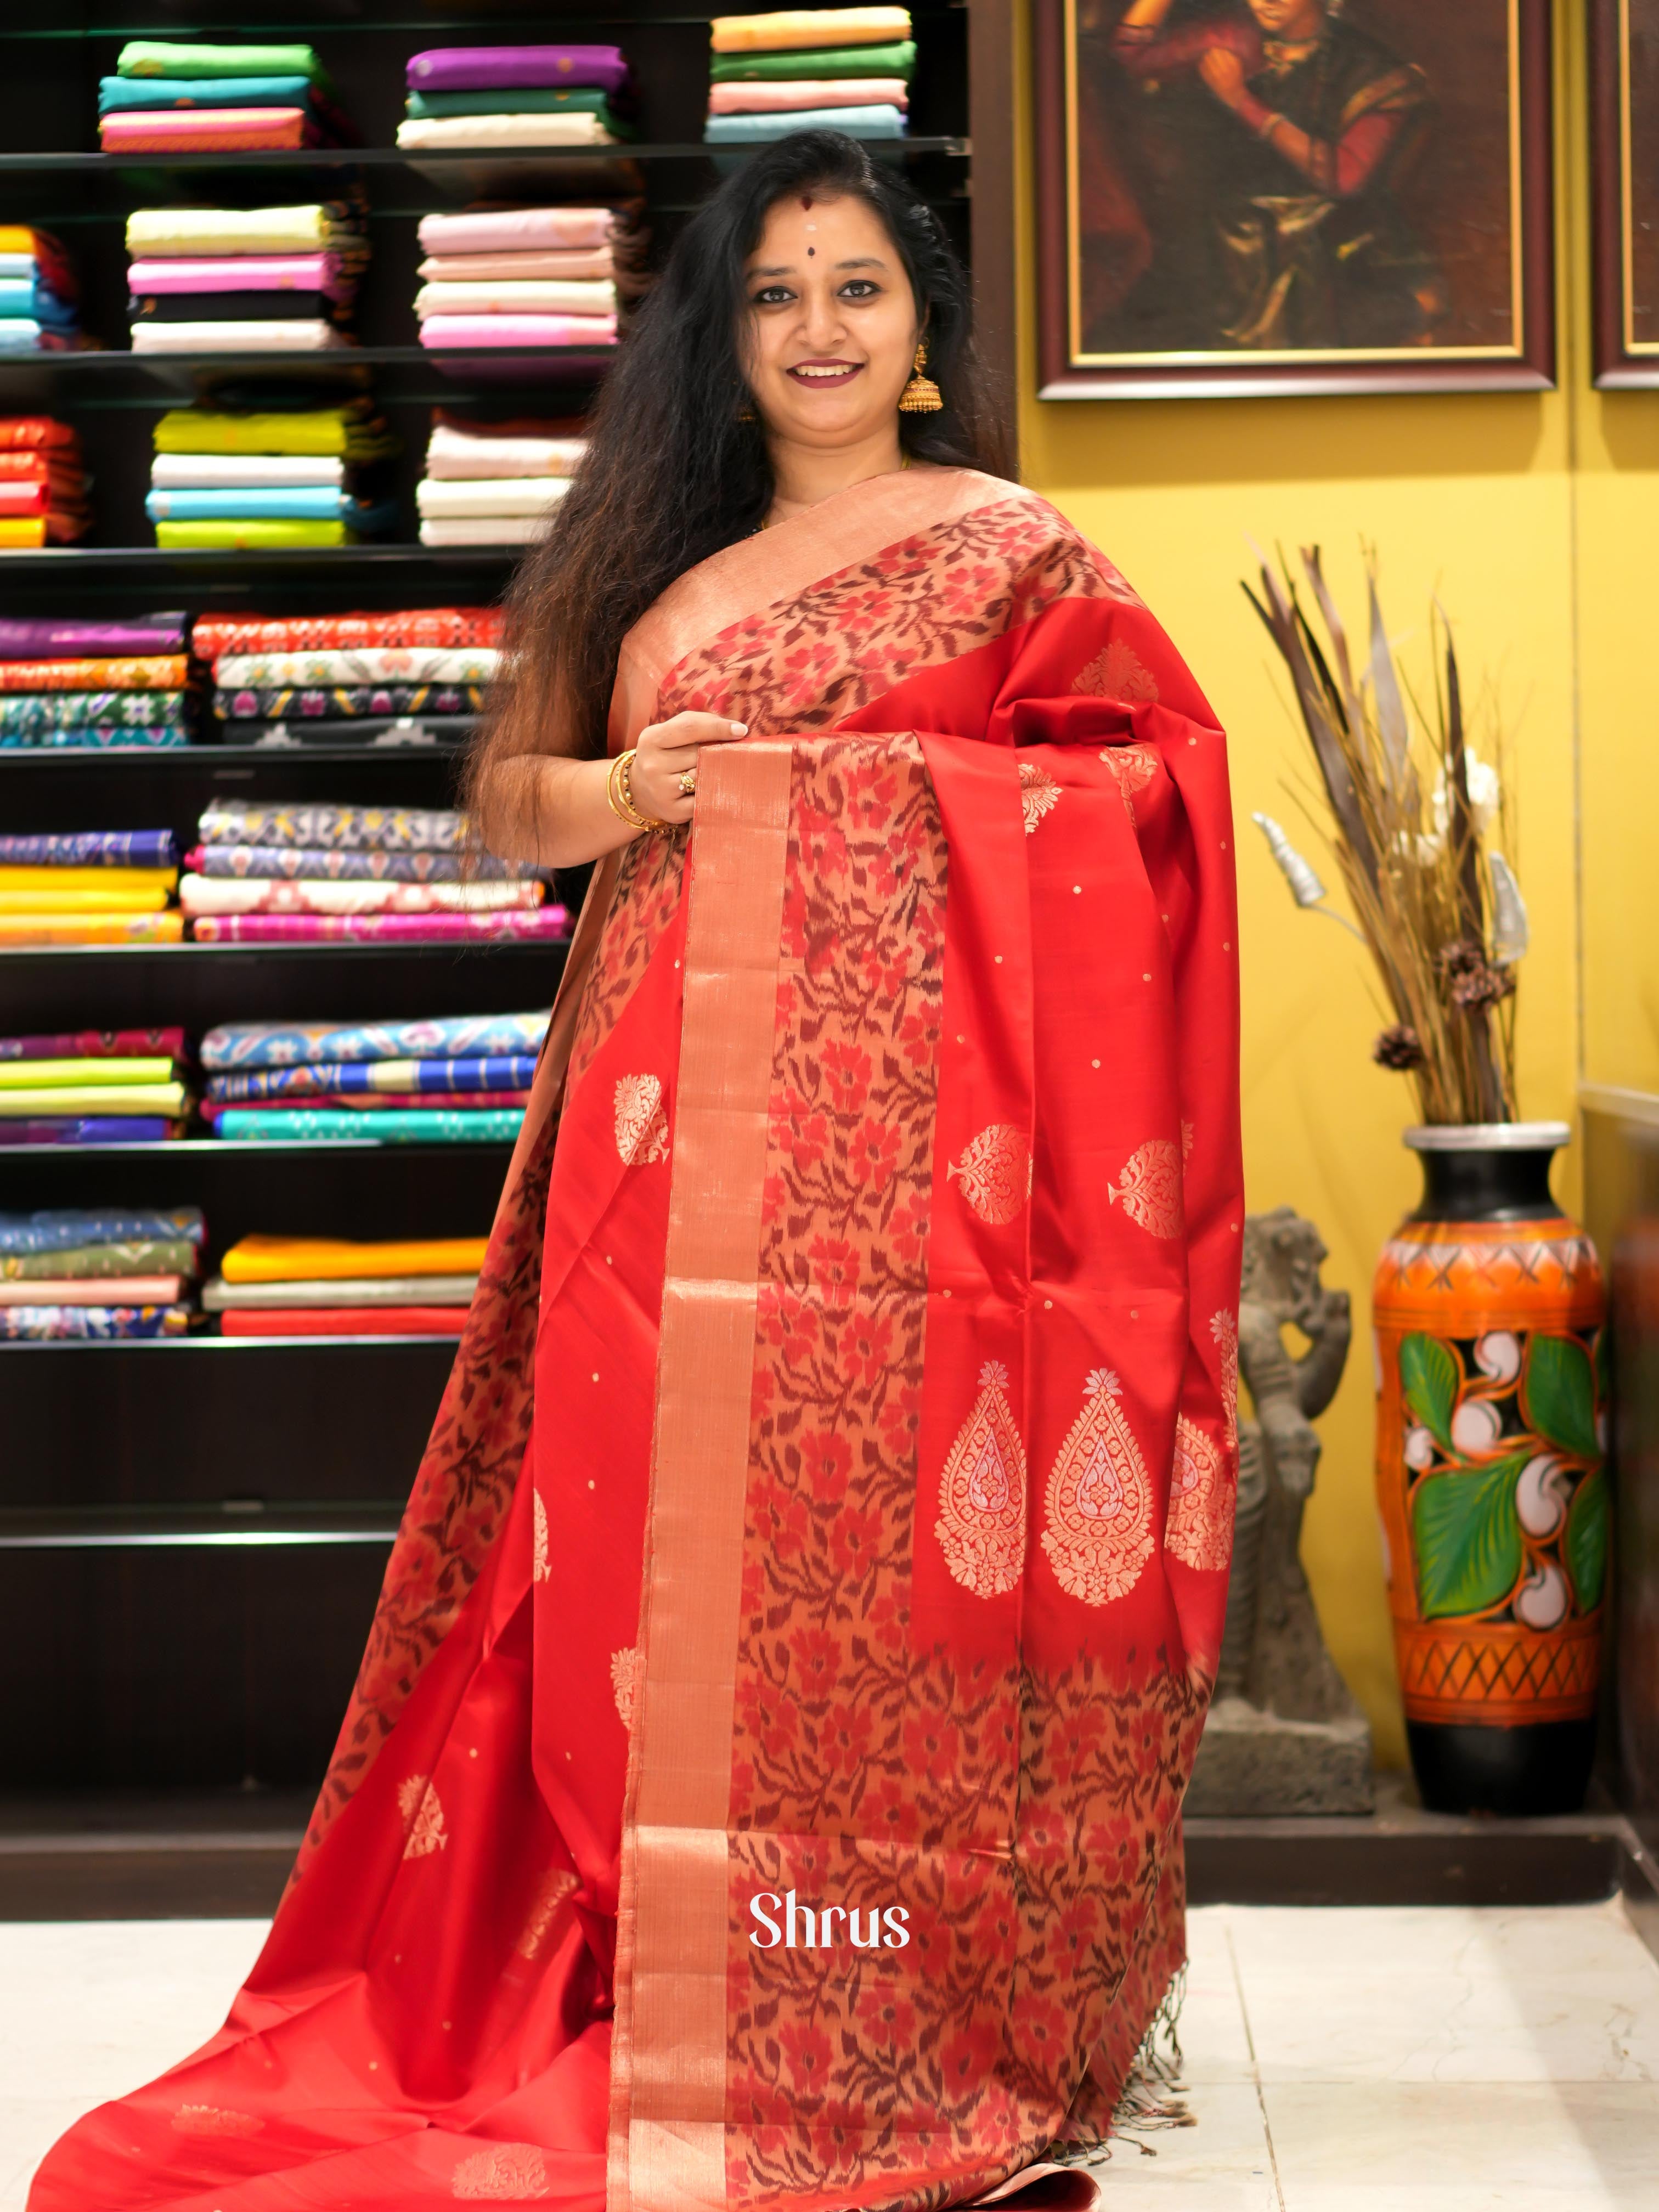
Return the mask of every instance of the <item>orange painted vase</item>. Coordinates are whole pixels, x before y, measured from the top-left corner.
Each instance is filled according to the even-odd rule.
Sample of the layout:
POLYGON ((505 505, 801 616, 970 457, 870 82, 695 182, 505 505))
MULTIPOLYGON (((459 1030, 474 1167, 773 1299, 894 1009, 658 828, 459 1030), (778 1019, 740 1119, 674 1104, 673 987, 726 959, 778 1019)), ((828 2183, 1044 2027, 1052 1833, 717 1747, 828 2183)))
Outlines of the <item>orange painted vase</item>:
POLYGON ((1571 1137, 1565 1123, 1421 1127, 1405 1136, 1424 1164, 1425 1200, 1384 1247, 1374 1287, 1377 1374, 1376 1477, 1393 1621, 1411 1758, 1424 1804, 1447 1812, 1559 1813, 1582 1805, 1593 1757, 1608 1553, 1604 1284, 1592 1242, 1554 1203, 1548 1187, 1552 1154, 1571 1137))

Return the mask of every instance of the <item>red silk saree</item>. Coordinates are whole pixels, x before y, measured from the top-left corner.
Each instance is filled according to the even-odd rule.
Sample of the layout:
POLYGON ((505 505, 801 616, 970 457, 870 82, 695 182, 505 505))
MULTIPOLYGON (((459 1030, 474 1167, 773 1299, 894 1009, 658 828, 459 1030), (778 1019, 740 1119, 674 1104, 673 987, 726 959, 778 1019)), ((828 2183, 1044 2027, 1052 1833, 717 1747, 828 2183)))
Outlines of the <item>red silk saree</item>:
POLYGON ((574 2212, 967 2204, 1045 2159, 1100 2142, 1184 1958, 1180 1808, 1220 1642, 1235 1478, 1236 1318, 1243 1215, 1237 1103, 1237 934, 1224 742, 1191 679, 1127 584, 1040 498, 973 472, 917 469, 868 482, 706 562, 672 587, 624 642, 611 742, 688 707, 740 716, 750 737, 704 754, 693 834, 639 841, 595 873, 457 1363, 398 1537, 336 1755, 269 1942, 217 2037, 149 2087, 88 2115, 47 2157, 30 2212, 261 2212, 541 2200, 574 2212))

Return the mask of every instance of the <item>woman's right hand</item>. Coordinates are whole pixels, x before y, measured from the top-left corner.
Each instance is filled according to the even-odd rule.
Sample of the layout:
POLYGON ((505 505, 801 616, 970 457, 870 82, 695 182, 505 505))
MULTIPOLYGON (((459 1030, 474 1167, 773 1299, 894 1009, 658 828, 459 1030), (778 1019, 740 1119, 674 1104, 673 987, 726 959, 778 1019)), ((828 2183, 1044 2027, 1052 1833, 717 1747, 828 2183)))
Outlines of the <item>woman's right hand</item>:
POLYGON ((747 725, 707 713, 687 711, 640 731, 628 780, 635 806, 656 820, 678 825, 691 820, 696 798, 681 791, 680 779, 689 772, 695 775, 701 746, 731 742, 747 734, 747 725))

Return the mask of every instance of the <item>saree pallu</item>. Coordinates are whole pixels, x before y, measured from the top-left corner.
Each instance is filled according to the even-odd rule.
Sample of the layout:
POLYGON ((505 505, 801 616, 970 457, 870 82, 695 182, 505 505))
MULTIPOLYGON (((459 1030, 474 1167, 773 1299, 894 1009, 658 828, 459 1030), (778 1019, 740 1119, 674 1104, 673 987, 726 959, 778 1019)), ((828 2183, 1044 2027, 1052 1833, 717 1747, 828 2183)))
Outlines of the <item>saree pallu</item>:
POLYGON ((338 1748, 267 1947, 220 2034, 159 2082, 81 2121, 36 2179, 33 2212, 542 2200, 578 2212, 942 2208, 1101 2139, 1184 1957, 1179 1812, 1220 1644, 1235 1472, 1236 1313, 1241 1239, 1235 915, 1224 742, 1192 680, 1125 581, 1038 498, 972 472, 922 470, 866 482, 681 577, 623 643, 611 744, 686 708, 743 718, 749 739, 704 752, 692 836, 638 841, 595 873, 453 1376, 404 1522, 338 1748))

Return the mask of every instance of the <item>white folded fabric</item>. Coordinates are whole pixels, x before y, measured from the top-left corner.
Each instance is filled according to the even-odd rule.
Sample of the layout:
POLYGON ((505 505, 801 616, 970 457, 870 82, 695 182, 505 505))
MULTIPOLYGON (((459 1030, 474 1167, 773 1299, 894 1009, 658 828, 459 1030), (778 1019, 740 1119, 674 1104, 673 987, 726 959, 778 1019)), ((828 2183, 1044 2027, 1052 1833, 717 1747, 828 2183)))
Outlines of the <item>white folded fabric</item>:
POLYGON ((346 343, 338 330, 323 319, 301 319, 288 320, 184 322, 137 325, 131 331, 131 350, 135 353, 221 352, 307 352, 342 349, 346 343))
POLYGON ((621 143, 602 125, 598 116, 588 112, 562 112, 526 114, 507 113, 406 119, 398 125, 395 141, 399 148, 428 150, 460 150, 475 148, 491 149, 505 146, 555 147, 577 145, 609 145, 621 143))
POLYGON ((340 488, 344 482, 344 462, 338 457, 293 454, 190 454, 157 453, 152 463, 151 483, 154 489, 340 488))
POLYGON ((339 647, 319 650, 221 654, 214 665, 216 684, 222 689, 422 683, 478 684, 489 682, 497 672, 501 657, 498 648, 485 647, 339 647))
POLYGON ((215 1276, 203 1285, 203 1310, 211 1312, 239 1309, 269 1310, 374 1305, 465 1306, 470 1303, 477 1285, 477 1275, 453 1275, 303 1279, 258 1284, 229 1284, 215 1276))
POLYGON ((614 283, 606 280, 517 279, 473 283, 432 282, 420 287, 414 303, 417 319, 441 313, 544 313, 605 315, 617 313, 617 290, 614 283))
MULTIPOLYGON (((485 912, 527 910, 543 903, 543 887, 538 881, 427 884, 302 878, 220 878, 185 873, 179 884, 179 904, 186 916, 265 914, 369 915, 385 913, 485 912)), ((326 1105, 331 1101, 321 1097, 315 1103, 326 1105)))
POLYGON ((544 477, 480 479, 459 481, 424 479, 416 485, 416 503, 421 517, 488 517, 535 516, 551 510, 568 489, 569 478, 544 477))
POLYGON ((544 536, 553 509, 538 514, 483 517, 438 517, 422 520, 419 531, 420 543, 431 548, 488 544, 522 544, 533 543, 544 536))
POLYGON ((544 437, 472 434, 441 423, 430 434, 426 457, 428 479, 448 480, 541 477, 564 477, 574 473, 586 451, 587 441, 580 437, 544 437))

